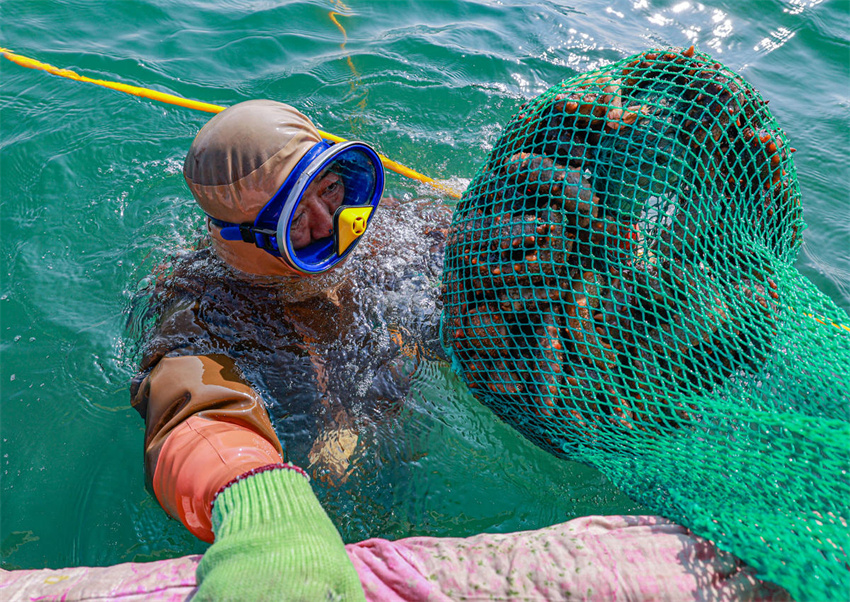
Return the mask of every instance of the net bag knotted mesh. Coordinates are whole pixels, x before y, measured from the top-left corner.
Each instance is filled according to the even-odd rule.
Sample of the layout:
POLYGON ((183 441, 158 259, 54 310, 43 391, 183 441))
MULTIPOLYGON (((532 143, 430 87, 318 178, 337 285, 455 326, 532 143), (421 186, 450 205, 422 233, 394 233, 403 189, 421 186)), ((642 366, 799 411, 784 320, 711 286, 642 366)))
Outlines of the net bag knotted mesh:
POLYGON ((560 83, 524 105, 508 123, 455 210, 445 256, 442 338, 456 369, 476 397, 533 442, 552 453, 597 467, 634 499, 731 551, 798 598, 828 599, 850 587, 848 557, 850 402, 850 319, 793 267, 804 226, 792 149, 760 94, 737 74, 692 48, 649 51, 560 83))

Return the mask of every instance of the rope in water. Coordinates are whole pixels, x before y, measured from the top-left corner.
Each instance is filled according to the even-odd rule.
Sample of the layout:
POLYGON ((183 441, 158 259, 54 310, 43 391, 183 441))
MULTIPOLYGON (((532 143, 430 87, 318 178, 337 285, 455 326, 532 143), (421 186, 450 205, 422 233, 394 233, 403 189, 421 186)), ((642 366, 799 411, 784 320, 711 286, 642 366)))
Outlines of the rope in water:
MULTIPOLYGON (((149 89, 105 80, 88 78, 68 69, 63 69, 17 54, 8 49, 0 47, 0 52, 7 59, 19 65, 27 68, 46 71, 51 74, 82 82, 90 83, 118 91, 164 103, 211 113, 219 113, 227 107, 186 99, 178 96, 149 89)), ((419 173, 384 156, 379 154, 380 159, 386 168, 405 177, 424 183, 446 195, 456 199, 460 199, 460 194, 434 179, 419 173)), ((334 142, 345 142, 344 138, 319 130, 321 136, 334 142)))

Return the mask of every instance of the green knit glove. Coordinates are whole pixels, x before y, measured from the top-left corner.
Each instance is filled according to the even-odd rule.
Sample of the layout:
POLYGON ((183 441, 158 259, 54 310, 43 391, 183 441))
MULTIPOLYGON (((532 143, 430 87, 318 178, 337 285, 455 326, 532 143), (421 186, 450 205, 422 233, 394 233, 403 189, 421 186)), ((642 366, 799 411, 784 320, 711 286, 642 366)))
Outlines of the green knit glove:
POLYGON ((212 517, 215 543, 207 550, 197 568, 198 591, 192 601, 297 601, 366 600, 358 576, 346 552, 341 537, 315 496, 306 477, 293 469, 275 468, 242 478, 219 493, 214 502, 212 517))

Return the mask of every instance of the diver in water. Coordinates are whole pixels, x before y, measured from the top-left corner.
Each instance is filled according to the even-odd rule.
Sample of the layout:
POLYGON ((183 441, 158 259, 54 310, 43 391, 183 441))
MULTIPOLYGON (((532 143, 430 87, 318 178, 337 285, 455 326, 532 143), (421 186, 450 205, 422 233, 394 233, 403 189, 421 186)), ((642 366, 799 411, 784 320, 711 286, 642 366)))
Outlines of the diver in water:
MULTIPOLYGON (((146 479, 162 507, 203 541, 217 541, 204 557, 207 568, 242 557, 220 539, 250 547, 263 540, 271 552, 284 549, 313 575, 316 588, 330 575, 342 592, 361 591, 340 537, 314 495, 302 466, 318 477, 344 482, 363 427, 391 411, 417 352, 403 324, 395 326, 374 313, 376 288, 398 291, 397 297, 418 303, 403 291, 401 272, 440 274, 440 254, 410 247, 396 270, 377 270, 375 264, 386 264, 379 227, 373 245, 364 244, 366 261, 356 268, 340 270, 374 220, 383 192, 383 169, 376 151, 359 141, 336 144, 323 140, 310 120, 289 105, 265 100, 242 102, 213 117, 197 134, 184 163, 184 176, 195 199, 207 217, 210 245, 188 254, 158 283, 149 303, 158 323, 145 342, 142 366, 132 385, 132 404, 147 421, 144 443, 146 479)), ((422 321, 436 326, 440 310, 435 305, 422 321)), ((435 218, 447 222, 450 213, 440 209, 435 218)), ((429 287, 430 302, 436 303, 435 287, 429 287)), ((435 329, 430 347, 439 349, 435 329)))

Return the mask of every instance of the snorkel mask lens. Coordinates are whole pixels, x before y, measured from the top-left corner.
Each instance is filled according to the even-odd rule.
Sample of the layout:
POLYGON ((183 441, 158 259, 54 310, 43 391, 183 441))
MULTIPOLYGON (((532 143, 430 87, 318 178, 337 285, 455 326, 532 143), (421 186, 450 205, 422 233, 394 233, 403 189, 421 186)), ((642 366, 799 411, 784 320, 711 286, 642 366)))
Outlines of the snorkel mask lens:
POLYGON ((210 216, 210 221, 221 228, 220 234, 226 240, 240 240, 251 243, 273 255, 281 258, 294 270, 307 275, 320 273, 331 269, 353 251, 371 221, 380 202, 384 186, 383 166, 377 153, 369 146, 360 142, 334 143, 323 141, 314 146, 298 163, 275 195, 262 209, 253 223, 240 224, 222 221, 210 216), (326 236, 315 236, 314 218, 329 225, 326 236))
POLYGON ((280 250, 281 254, 293 268, 306 273, 318 273, 328 270, 349 254, 360 240, 380 201, 384 183, 383 170, 379 157, 369 146, 355 141, 332 146, 320 155, 300 176, 278 221, 278 240, 287 242, 280 250), (316 208, 332 221, 333 227, 326 237, 314 240, 309 235, 305 236, 304 214, 316 208), (312 207, 302 208, 302 203, 310 203, 312 207), (305 238, 311 239, 307 245, 303 244, 305 238))

